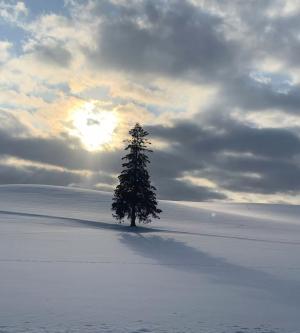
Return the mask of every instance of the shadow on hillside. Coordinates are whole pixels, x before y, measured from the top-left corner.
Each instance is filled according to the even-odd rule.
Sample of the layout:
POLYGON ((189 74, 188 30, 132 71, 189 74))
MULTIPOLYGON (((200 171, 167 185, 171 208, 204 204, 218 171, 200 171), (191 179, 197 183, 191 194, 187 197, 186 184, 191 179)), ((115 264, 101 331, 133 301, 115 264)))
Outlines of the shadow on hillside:
POLYGON ((229 239, 250 241, 268 243, 274 243, 296 245, 300 245, 300 242, 294 241, 272 240, 231 235, 212 234, 206 233, 190 232, 167 229, 168 228, 159 228, 147 227, 140 224, 136 229, 132 228, 125 223, 124 224, 116 223, 111 222, 111 220, 107 221, 95 221, 83 219, 53 215, 34 213, 9 211, 1 210, 0 214, 11 215, 23 216, 27 217, 40 218, 43 222, 39 219, 38 223, 47 224, 53 224, 53 220, 59 220, 61 225, 67 225, 71 227, 78 227, 82 226, 99 229, 121 231, 126 232, 130 232, 138 234, 149 233, 155 233, 176 234, 197 236, 204 237, 222 238, 229 239))
MULTIPOLYGON (((83 219, 79 219, 66 217, 50 217, 52 218, 56 218, 70 222, 72 222, 72 225, 76 224, 90 227, 95 228, 128 232, 135 234, 153 233, 168 234, 175 234, 205 237, 221 238, 225 239, 242 240, 254 242, 271 243, 283 244, 296 245, 300 246, 300 242, 296 241, 291 241, 277 240, 248 237, 238 236, 233 235, 211 234, 207 233, 191 232, 175 230, 164 228, 146 227, 145 224, 139 224, 137 228, 133 228, 128 225, 127 222, 123 223, 118 223, 109 221, 105 222, 101 221, 92 221, 83 219)), ((46 217, 50 216, 43 216, 46 217)))
POLYGON ((279 301, 299 306, 300 302, 300 281, 289 281, 281 280, 269 274, 254 268, 249 268, 228 262, 222 258, 212 256, 207 253, 189 246, 179 241, 170 238, 166 238, 155 235, 148 235, 144 237, 138 233, 125 233, 120 236, 120 241, 127 246, 137 254, 143 257, 155 260, 157 264, 169 267, 178 270, 189 271, 205 275, 215 283, 224 284, 228 284, 241 287, 254 288, 268 293, 279 301))
MULTIPOLYGON (((23 212, 18 212, 0 210, 0 214, 21 216, 27 217, 38 218, 43 220, 45 224, 53 224, 53 220, 59 220, 61 225, 67 225, 71 227, 82 226, 100 229, 121 231, 136 232, 137 229, 139 233, 169 232, 163 229, 151 228, 140 226, 136 229, 134 229, 124 223, 125 224, 117 223, 113 223, 109 221, 105 222, 101 221, 94 221, 82 219, 79 219, 71 217, 66 217, 53 215, 33 213, 23 212)), ((39 224, 41 221, 39 219, 39 224)))

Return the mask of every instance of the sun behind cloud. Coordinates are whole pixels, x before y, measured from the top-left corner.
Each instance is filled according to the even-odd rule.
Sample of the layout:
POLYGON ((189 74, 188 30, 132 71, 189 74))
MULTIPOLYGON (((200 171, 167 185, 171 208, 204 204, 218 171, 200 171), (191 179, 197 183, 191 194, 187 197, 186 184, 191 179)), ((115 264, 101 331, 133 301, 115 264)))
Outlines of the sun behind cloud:
POLYGON ((100 109, 92 102, 86 102, 80 107, 74 110, 71 115, 73 128, 72 134, 79 137, 85 148, 91 151, 99 150, 106 144, 111 143, 113 135, 118 123, 117 115, 112 111, 108 111, 100 109))

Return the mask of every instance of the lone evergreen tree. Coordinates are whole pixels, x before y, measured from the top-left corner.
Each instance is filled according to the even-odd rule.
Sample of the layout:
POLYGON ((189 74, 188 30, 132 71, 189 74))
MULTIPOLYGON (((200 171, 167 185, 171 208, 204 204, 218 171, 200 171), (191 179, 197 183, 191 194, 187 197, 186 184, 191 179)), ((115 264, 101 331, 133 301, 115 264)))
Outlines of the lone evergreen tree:
POLYGON ((157 206, 156 194, 155 193, 156 188, 151 185, 150 178, 147 168, 147 164, 150 163, 147 153, 151 153, 153 151, 147 148, 150 143, 146 137, 149 133, 146 131, 137 123, 128 133, 132 136, 128 141, 127 139, 128 145, 125 149, 129 153, 121 159, 125 161, 122 165, 123 169, 118 178, 119 182, 115 190, 113 199, 112 208, 114 212, 113 216, 122 223, 125 217, 131 220, 130 227, 136 227, 136 219, 145 223, 151 222, 151 217, 158 218, 161 211, 157 206))

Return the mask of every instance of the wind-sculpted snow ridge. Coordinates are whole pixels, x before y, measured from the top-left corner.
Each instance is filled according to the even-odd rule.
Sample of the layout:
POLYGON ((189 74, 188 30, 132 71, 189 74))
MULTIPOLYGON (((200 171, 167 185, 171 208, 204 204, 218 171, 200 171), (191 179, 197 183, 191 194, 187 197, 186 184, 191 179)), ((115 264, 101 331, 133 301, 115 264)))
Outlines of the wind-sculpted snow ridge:
POLYGON ((296 219, 300 206, 240 204, 159 202, 163 212, 160 220, 133 230, 126 224, 116 224, 111 215, 111 194, 90 190, 49 186, 12 185, 0 187, 0 333, 34 332, 122 332, 126 333, 159 332, 246 333, 298 333, 300 325, 299 313, 300 301, 300 225, 296 219))

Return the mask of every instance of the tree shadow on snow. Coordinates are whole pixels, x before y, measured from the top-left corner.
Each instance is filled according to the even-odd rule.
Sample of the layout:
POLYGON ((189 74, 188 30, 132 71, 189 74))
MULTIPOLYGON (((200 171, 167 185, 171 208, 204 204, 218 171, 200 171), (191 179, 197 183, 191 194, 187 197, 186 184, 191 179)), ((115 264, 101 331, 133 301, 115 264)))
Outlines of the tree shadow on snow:
POLYGON ((176 234, 197 236, 204 237, 222 238, 229 239, 244 240, 257 242, 270 243, 288 244, 295 245, 300 245, 300 242, 294 241, 288 241, 264 239, 244 237, 240 236, 203 233, 181 231, 164 228, 160 228, 148 227, 139 225, 137 229, 132 228, 126 224, 120 223, 112 223, 111 220, 103 221, 96 221, 56 215, 52 215, 47 214, 10 211, 1 210, 0 214, 9 215, 15 215, 19 216, 30 217, 38 219, 38 223, 47 224, 53 224, 54 220, 57 220, 62 226, 79 227, 83 226, 86 227, 99 229, 120 231, 127 232, 132 232, 141 234, 148 233, 159 233, 176 234))
MULTIPOLYGON (((132 227, 121 223, 112 223, 109 221, 105 222, 103 221, 95 221, 83 219, 78 219, 78 218, 53 215, 34 213, 9 211, 1 210, 0 214, 9 215, 13 215, 23 217, 21 216, 27 217, 31 217, 37 219, 39 223, 44 222, 44 224, 53 224, 54 220, 57 220, 62 226, 79 227, 83 226, 91 228, 110 230, 122 231, 126 231, 130 232, 135 231, 132 227)), ((145 226, 139 226, 137 230, 141 233, 156 232, 163 232, 166 231, 162 229, 143 227, 145 226)))
POLYGON ((223 284, 229 284, 235 286, 258 289, 267 292, 279 301, 292 304, 300 305, 300 281, 290 280, 282 280, 272 275, 255 268, 249 268, 231 263, 222 258, 213 256, 203 251, 194 248, 172 238, 166 238, 155 235, 148 235, 145 237, 137 233, 125 233, 121 235, 120 241, 127 246, 137 254, 145 258, 149 258, 155 260, 157 264, 170 267, 174 269, 193 272, 203 274, 216 283, 223 284))

